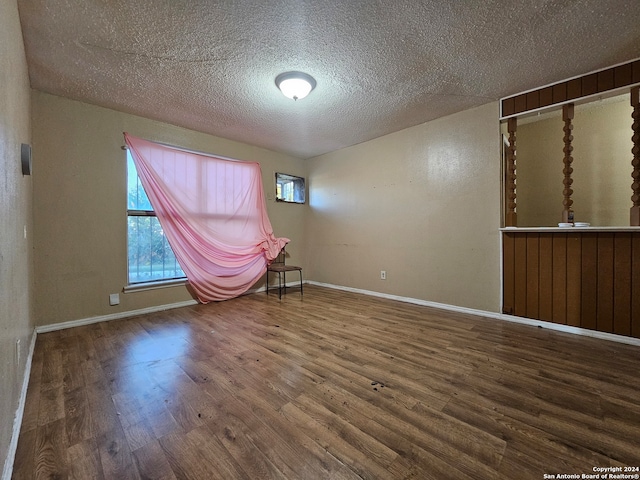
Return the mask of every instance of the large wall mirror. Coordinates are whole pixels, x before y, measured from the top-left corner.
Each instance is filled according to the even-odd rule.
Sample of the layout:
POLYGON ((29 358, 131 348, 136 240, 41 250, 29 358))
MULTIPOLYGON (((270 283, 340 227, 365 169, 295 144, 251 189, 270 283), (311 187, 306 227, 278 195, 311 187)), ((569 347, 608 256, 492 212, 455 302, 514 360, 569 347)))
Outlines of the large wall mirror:
MULTIPOLYGON (((575 103, 573 129, 572 196, 575 221, 587 222, 594 226, 628 226, 631 203, 632 165, 632 111, 627 93, 605 98, 600 98, 583 104, 575 103)), ((535 227, 556 226, 562 221, 564 141, 562 107, 550 111, 517 118, 517 227, 535 227)), ((501 126, 504 138, 508 138, 507 125, 505 121, 501 126)))

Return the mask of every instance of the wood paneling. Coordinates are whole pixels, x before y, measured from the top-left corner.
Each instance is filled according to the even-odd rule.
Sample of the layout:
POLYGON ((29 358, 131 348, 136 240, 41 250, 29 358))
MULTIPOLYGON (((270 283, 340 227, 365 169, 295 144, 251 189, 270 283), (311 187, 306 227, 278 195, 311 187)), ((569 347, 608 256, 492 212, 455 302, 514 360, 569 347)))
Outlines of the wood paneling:
POLYGON ((582 269, 581 284, 581 326, 585 328, 595 330, 597 327, 597 234, 584 233, 582 237, 581 265, 582 269))
POLYGON ((640 232, 617 232, 575 231, 567 233, 560 231, 556 233, 510 232, 505 234, 504 275, 505 295, 504 312, 526 317, 640 338, 640 232), (514 280, 507 284, 507 277, 514 280))
POLYGON ((529 110, 535 109, 539 108, 540 104, 539 91, 535 91, 527 93, 526 98, 526 109, 529 110))
POLYGON ((553 264, 553 309, 552 322, 566 325, 566 262, 567 258, 566 253, 566 234, 557 234, 553 236, 553 256, 552 260, 553 264))
POLYGON ((567 324, 573 326, 580 326, 581 306, 581 235, 573 233, 567 235, 567 288, 566 292, 567 302, 567 324))
POLYGON ((626 64, 616 67, 614 70, 614 84, 615 88, 623 87, 632 84, 632 64, 626 64))
POLYGON ((514 314, 515 296, 515 237, 506 233, 503 237, 503 313, 514 314))
POLYGON ((547 87, 540 90, 539 99, 539 106, 542 107, 548 106, 552 104, 553 102, 553 88, 551 87, 547 87))
POLYGON ((614 74, 613 69, 609 69, 597 73, 597 77, 598 85, 598 92, 601 93, 613 89, 615 85, 614 80, 614 74))
POLYGON ((514 314, 518 316, 526 316, 527 296, 527 256, 526 251, 527 241, 526 237, 516 236, 515 239, 514 262, 514 314))
POLYGON ((501 100, 502 108, 502 116, 506 117, 534 110, 539 108, 561 103, 570 100, 576 100, 581 98, 640 83, 640 61, 635 61, 569 80, 564 81, 523 94, 515 95, 501 100))
POLYGON ((631 263, 632 261, 632 271, 631 316, 631 336, 640 338, 640 296, 639 292, 640 288, 640 235, 633 235, 631 240, 632 244, 631 263))
POLYGON ((553 104, 563 102, 567 100, 567 87, 565 82, 561 84, 553 85, 552 92, 553 104))
POLYGON ((571 100, 576 99, 582 96, 582 82, 580 78, 576 78, 567 82, 567 100, 571 100))
POLYGON ((541 233, 539 239, 539 314, 538 318, 547 321, 552 321, 553 315, 553 236, 548 233, 541 233))
POLYGON ((598 235, 597 282, 597 330, 605 332, 613 332, 613 317, 614 273, 613 263, 614 257, 614 233, 603 233, 598 235))
POLYGON ((539 237, 535 234, 527 235, 526 258, 526 316, 532 318, 539 318, 539 237))
POLYGON ((638 60, 632 63, 632 83, 639 83, 640 81, 640 60, 638 60))
POLYGON ((616 233, 614 240, 614 286, 613 303, 614 305, 613 332, 617 334, 629 336, 631 333, 631 287, 631 235, 626 233, 616 233))
POLYGON ((597 74, 590 74, 582 77, 582 94, 585 96, 592 95, 598 92, 597 85, 597 74))
POLYGON ((515 110, 516 113, 520 113, 525 111, 527 110, 526 95, 525 93, 514 98, 515 110))
POLYGON ((513 98, 510 98, 503 101, 502 106, 502 115, 505 116, 509 116, 514 114, 515 112, 515 102, 513 98))

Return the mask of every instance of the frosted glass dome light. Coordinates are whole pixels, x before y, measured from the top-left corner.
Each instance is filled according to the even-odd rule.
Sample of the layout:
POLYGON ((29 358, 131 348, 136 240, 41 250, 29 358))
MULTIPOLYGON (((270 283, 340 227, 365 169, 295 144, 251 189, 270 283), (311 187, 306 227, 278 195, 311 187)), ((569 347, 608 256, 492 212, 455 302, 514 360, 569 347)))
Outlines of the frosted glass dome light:
POLYGON ((314 78, 307 74, 302 72, 286 72, 277 76, 275 82, 278 87, 285 96, 294 100, 302 99, 308 95, 316 86, 316 82, 314 78))

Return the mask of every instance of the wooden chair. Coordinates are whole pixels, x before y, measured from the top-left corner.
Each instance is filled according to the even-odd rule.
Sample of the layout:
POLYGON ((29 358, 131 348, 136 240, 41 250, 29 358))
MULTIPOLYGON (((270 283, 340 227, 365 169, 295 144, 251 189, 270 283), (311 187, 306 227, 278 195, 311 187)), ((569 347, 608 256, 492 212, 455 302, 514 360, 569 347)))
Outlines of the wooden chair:
POLYGON ((269 272, 277 273, 278 277, 278 289, 279 299, 281 299, 283 288, 286 294, 286 272, 298 271, 300 276, 300 291, 303 296, 302 267, 291 265, 286 265, 286 252, 284 246, 276 258, 267 268, 266 291, 268 295, 269 289, 269 272))

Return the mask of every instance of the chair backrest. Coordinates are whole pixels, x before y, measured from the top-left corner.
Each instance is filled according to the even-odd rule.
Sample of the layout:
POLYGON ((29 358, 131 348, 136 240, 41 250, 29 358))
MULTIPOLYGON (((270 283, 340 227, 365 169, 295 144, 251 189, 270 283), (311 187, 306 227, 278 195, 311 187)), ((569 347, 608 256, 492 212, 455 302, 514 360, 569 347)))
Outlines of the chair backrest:
POLYGON ((285 263, 286 254, 285 247, 283 247, 277 256, 272 262, 271 264, 279 264, 284 265, 285 263))

